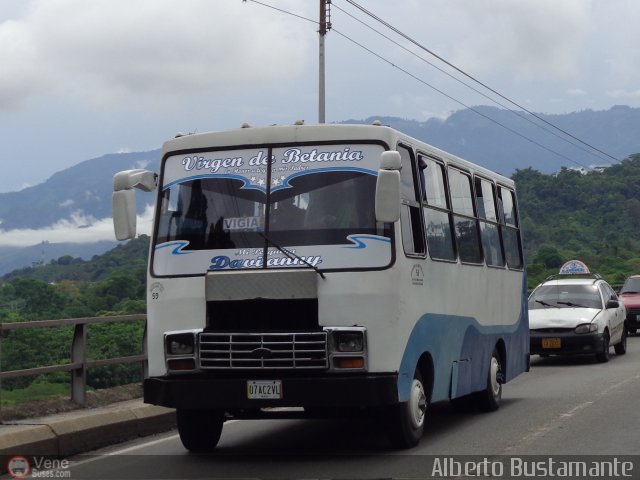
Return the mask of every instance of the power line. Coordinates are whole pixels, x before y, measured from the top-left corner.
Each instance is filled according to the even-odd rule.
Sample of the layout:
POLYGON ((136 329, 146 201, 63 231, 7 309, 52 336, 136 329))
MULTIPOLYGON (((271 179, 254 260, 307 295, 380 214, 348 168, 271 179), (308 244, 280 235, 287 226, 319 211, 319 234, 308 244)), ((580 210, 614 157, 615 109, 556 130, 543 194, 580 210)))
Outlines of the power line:
POLYGON ((561 128, 555 125, 503 95, 450 62, 424 46, 395 27, 361 6, 353 0, 343 0, 345 1, 380 23, 402 37, 463 75, 504 100, 528 113, 544 123, 548 125, 588 147, 610 158, 616 162, 620 162, 620 160, 590 144, 582 140, 561 128))
MULTIPOLYGON (((512 133, 537 146, 553 154, 588 170, 591 168, 530 138, 524 135, 468 105, 439 89, 406 70, 360 43, 352 39, 339 31, 332 25, 332 30, 344 38, 414 79, 469 110, 512 133)), ((463 74, 517 107, 521 108, 528 113, 571 137, 597 151, 599 150, 547 121, 530 111, 505 97, 477 80, 442 58, 432 52, 381 19, 368 11, 351 0, 345 0, 400 35, 463 74)), ((300 19, 319 25, 318 21, 303 16, 265 3, 257 0, 242 0, 245 2, 250 1, 257 4, 300 19)), ((601 152, 605 155, 618 162, 620 161, 605 152, 601 152)), ((473 90, 478 91, 457 79, 456 79, 473 90)), ((482 93, 478 92, 482 95, 497 103, 482 93)), ((431 65, 430 63, 418 56, 420 58, 431 65)), ((346 13, 342 8, 340 10, 346 13)), ((511 109, 507 109, 513 113, 511 109)))
POLYGON ((444 96, 490 121, 512 133, 551 153, 571 162, 586 169, 590 168, 573 159, 553 150, 505 125, 474 108, 453 97, 403 68, 399 66, 360 43, 354 40, 342 33, 332 25, 332 31, 385 62, 421 83, 429 87, 444 96))
MULTIPOLYGON (((361 24, 415 57, 461 84, 472 90, 492 102, 502 107, 515 115, 550 134, 564 141, 581 150, 602 160, 611 161, 597 154, 594 150, 588 150, 578 143, 574 142, 567 138, 546 127, 535 122, 530 118, 491 97, 480 90, 467 83, 412 51, 398 42, 351 14, 334 3, 334 7, 361 24)), ((557 131, 559 129, 554 126, 557 131)))
POLYGON ((292 12, 282 9, 273 6, 256 0, 241 0, 245 3, 249 1, 260 5, 289 15, 294 17, 308 21, 317 25, 319 24, 317 20, 314 20, 292 12))

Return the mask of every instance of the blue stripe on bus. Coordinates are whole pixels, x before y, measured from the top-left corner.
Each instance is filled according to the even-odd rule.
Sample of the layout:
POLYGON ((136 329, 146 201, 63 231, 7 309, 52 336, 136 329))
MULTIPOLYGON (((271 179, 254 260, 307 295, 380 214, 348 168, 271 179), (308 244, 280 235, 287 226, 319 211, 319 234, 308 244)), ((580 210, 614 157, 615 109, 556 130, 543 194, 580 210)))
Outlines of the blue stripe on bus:
POLYGON ((527 312, 527 298, 524 294, 518 322, 510 326, 481 326, 475 318, 437 314, 424 314, 417 322, 408 340, 398 374, 398 395, 401 402, 408 401, 412 378, 420 357, 426 352, 430 353, 434 366, 434 383, 431 398, 432 402, 445 400, 484 389, 488 378, 489 359, 495 346, 501 339, 504 343, 506 355, 505 382, 527 370, 529 353, 529 332, 527 312))

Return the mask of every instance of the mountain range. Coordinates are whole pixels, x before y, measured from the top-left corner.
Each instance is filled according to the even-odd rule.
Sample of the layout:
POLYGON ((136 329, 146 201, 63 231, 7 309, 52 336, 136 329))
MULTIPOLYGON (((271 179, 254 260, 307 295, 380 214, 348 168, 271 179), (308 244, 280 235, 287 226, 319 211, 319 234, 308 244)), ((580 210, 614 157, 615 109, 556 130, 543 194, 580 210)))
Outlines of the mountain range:
MULTIPOLYGON (((554 173, 563 167, 584 169, 596 166, 607 166, 640 151, 640 108, 617 106, 605 111, 588 110, 558 115, 532 114, 482 106, 456 111, 445 119, 433 118, 423 122, 414 120, 383 116, 347 120, 338 123, 368 124, 378 120, 407 134, 510 177, 516 170, 530 167, 542 173, 554 173), (577 139, 585 140, 589 145, 581 144, 577 139)), ((0 275, 21 267, 48 262, 65 254, 86 259, 112 248, 118 243, 114 240, 80 244, 73 241, 53 243, 47 236, 47 229, 62 222, 88 227, 97 221, 111 216, 112 177, 118 171, 133 168, 159 169, 160 150, 143 152, 109 154, 88 160, 56 173, 43 183, 17 192, 0 193, 0 233, 16 230, 33 230, 32 241, 24 246, 3 246, 0 238, 0 275)), ((141 213, 146 204, 153 202, 153 194, 139 192, 138 208, 141 213)))

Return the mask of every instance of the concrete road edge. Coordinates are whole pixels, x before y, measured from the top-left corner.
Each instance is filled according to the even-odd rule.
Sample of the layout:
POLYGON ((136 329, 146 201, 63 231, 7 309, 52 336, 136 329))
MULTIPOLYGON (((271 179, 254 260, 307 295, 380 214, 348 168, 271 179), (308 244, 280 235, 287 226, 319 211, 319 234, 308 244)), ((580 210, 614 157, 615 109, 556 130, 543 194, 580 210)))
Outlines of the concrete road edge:
POLYGON ((104 408, 86 409, 59 415, 0 425, 0 472, 5 474, 8 460, 13 456, 40 456, 65 457, 86 452, 139 437, 165 432, 176 427, 175 410, 162 407, 144 404, 141 400, 125 402, 104 408))

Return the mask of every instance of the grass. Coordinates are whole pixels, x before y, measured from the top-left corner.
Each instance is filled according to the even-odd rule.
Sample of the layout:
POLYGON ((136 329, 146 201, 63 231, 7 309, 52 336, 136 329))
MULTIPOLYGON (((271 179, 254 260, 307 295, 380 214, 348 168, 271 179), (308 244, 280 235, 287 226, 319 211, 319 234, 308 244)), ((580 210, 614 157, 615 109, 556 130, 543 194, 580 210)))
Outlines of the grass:
POLYGON ((9 390, 0 389, 0 406, 5 406, 18 404, 31 401, 57 397, 68 397, 70 394, 70 385, 61 383, 36 382, 25 388, 9 390))

